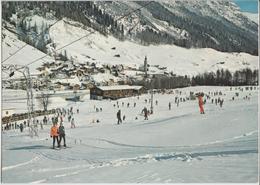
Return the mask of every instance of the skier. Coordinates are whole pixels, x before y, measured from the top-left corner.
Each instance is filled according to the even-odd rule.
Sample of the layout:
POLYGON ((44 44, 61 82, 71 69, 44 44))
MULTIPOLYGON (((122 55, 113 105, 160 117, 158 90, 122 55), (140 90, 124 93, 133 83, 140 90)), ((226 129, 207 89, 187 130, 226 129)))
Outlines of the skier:
POLYGON ((148 120, 148 111, 146 107, 144 107, 144 110, 143 108, 142 113, 144 113, 145 120, 148 120))
POLYGON ((46 116, 44 116, 43 121, 44 124, 47 124, 47 120, 46 116))
POLYGON ((59 147, 61 143, 62 138, 63 139, 63 143, 64 145, 62 146, 66 147, 65 133, 65 129, 62 123, 61 122, 58 130, 59 136, 59 147))
POLYGON ((122 123, 121 116, 121 110, 118 110, 117 115, 118 123, 116 124, 118 124, 122 123))
POLYGON ((203 106, 204 101, 203 103, 203 93, 199 93, 198 96, 199 105, 200 111, 201 114, 205 114, 203 106))
POLYGON ((41 120, 40 122, 41 130, 43 130, 43 124, 41 120))
POLYGON ((22 123, 21 122, 19 127, 21 132, 23 132, 23 127, 24 127, 22 123))
POLYGON ((169 101, 169 105, 167 106, 169 106, 169 110, 171 110, 171 103, 169 101))
POLYGON ((124 114, 123 119, 124 122, 126 117, 126 116, 124 114))
POLYGON ((71 120, 71 128, 75 128, 75 122, 73 117, 71 120))
POLYGON ((157 99, 155 103, 156 103, 157 106, 158 104, 158 100, 157 99))
POLYGON ((134 107, 136 107, 136 102, 134 102, 134 107))
POLYGON ((77 109, 77 114, 79 114, 79 109, 77 109))
POLYGON ((129 108, 130 104, 131 103, 127 103, 127 107, 129 108))
POLYGON ((224 100, 223 98, 220 102, 220 107, 222 108, 224 100))
POLYGON ((57 141, 58 147, 59 149, 60 145, 59 147, 59 141, 58 136, 59 136, 58 132, 58 128, 56 123, 55 122, 51 128, 50 137, 54 138, 53 139, 53 150, 55 147, 55 139, 57 141))

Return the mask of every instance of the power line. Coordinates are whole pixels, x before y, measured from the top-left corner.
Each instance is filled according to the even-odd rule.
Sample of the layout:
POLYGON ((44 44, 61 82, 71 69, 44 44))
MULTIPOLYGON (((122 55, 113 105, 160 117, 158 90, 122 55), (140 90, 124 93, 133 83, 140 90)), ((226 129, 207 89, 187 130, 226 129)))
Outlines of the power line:
MULTIPOLYGON (((1 62, 2 63, 3 63, 16 54, 20 51, 26 46, 30 44, 25 43, 24 45, 12 54, 1 62)), ((33 41, 40 36, 44 34, 44 32, 39 33, 41 34, 36 35, 36 37, 34 37, 32 41, 33 41)), ((55 25, 55 24, 61 20, 60 18, 59 20, 58 20, 51 25, 48 26, 47 30, 49 30, 51 26, 55 25)), ((21 36, 20 34, 16 33, 15 32, 16 35, 21 36)))
MULTIPOLYGON (((133 10, 134 11, 131 11, 128 13, 122 16, 115 20, 117 21, 122 19, 128 16, 137 11, 142 9, 143 8, 144 8, 153 2, 154 1, 150 1, 144 5, 140 5, 142 6, 138 8, 133 10)), ((54 51, 57 51, 69 46, 82 39, 86 37, 87 37, 95 32, 96 31, 93 31, 89 33, 69 43, 61 47, 54 51)), ((46 57, 50 55, 46 54, 45 55, 37 59, 36 59, 29 63, 24 66, 26 66, 30 65, 38 61, 39 60, 41 60, 46 57)))

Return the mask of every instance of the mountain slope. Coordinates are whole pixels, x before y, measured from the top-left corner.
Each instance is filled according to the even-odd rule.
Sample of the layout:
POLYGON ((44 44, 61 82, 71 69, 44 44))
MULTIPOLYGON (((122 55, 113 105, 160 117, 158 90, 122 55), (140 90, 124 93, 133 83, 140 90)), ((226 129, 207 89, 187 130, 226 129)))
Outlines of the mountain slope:
MULTIPOLYGON (((19 3, 11 6, 11 2, 3 3, 4 7, 8 7, 17 6, 24 10, 32 10, 45 16, 51 11, 58 18, 66 17, 82 23, 86 26, 91 27, 96 30, 105 35, 111 35, 122 40, 133 40, 144 45, 151 44, 174 44, 183 47, 189 48, 193 47, 200 48, 213 48, 220 51, 231 52, 245 52, 257 55, 258 51, 257 40, 258 36, 257 32, 258 28, 257 24, 242 14, 237 6, 232 2, 227 0, 217 1, 210 0, 192 1, 177 1, 179 0, 169 1, 165 0, 163 1, 156 1, 150 2, 140 1, 132 2, 124 1, 120 2, 116 1, 108 2, 99 1, 89 2, 41 2, 19 3), (36 10, 43 7, 42 12, 36 10), (122 17, 125 13, 129 16, 122 17), (133 12, 130 14, 126 13, 133 12)), ((8 19, 9 14, 8 9, 4 11, 4 18, 8 19)), ((28 14, 20 13, 21 19, 28 14)))
MULTIPOLYGON (((120 41, 112 36, 105 36, 96 31, 94 33, 83 39, 63 49, 58 53, 64 53, 66 49, 67 56, 77 62, 84 63, 89 62, 113 64, 123 64, 127 66, 132 66, 137 68, 143 64, 145 55, 148 59, 148 64, 153 65, 159 65, 163 67, 167 67, 168 72, 172 71, 178 75, 188 75, 190 76, 205 72, 214 71, 221 68, 228 69, 232 72, 236 70, 243 69, 248 67, 252 69, 258 69, 258 57, 245 53, 230 53, 220 52, 210 48, 198 49, 193 48, 189 49, 184 48, 173 45, 157 45, 143 46, 130 41, 120 41), (121 57, 114 57, 117 55, 121 57)), ((77 22, 65 19, 58 22, 50 28, 49 34, 56 46, 57 49, 93 31, 93 29, 89 28, 85 29, 85 26, 77 22)), ((44 56, 44 53, 40 52, 36 49, 30 46, 26 46, 22 51, 10 59, 5 63, 14 63, 19 64, 23 58, 22 63, 24 64, 28 63, 39 57, 44 56), (28 53, 32 53, 29 56, 28 53)), ((18 40, 16 36, 10 32, 4 29, 2 33, 6 35, 3 40, 3 59, 4 59, 14 52, 19 48, 23 46, 24 42, 18 40), (17 39, 10 39, 9 36, 15 38, 17 39)), ((32 65, 32 71, 36 71, 36 68, 40 66, 45 61, 53 61, 52 57, 47 57, 43 60, 40 60, 32 65)), ((53 53, 53 49, 49 44, 48 49, 52 55, 53 53)))
MULTIPOLYGON (((252 69, 258 69, 258 57, 245 53, 228 53, 220 52, 209 48, 199 49, 191 48, 193 49, 188 49, 172 45, 156 45, 144 46, 128 41, 120 41, 112 36, 104 36, 97 32, 66 48, 68 56, 80 62, 96 62, 114 64, 125 64, 130 66, 134 64, 139 65, 143 64, 145 55, 148 57, 148 63, 152 65, 160 65, 168 68, 169 71, 172 71, 177 74, 186 75, 193 75, 207 71, 215 71, 222 68, 234 71, 239 69, 248 67, 252 69), (120 55, 120 57, 115 57, 115 55, 120 55)), ((55 25, 50 29, 50 36, 57 45, 58 48, 76 39, 88 34, 90 30, 84 30, 83 25, 79 26, 73 26, 73 22, 66 20, 65 21, 61 21, 55 25)))

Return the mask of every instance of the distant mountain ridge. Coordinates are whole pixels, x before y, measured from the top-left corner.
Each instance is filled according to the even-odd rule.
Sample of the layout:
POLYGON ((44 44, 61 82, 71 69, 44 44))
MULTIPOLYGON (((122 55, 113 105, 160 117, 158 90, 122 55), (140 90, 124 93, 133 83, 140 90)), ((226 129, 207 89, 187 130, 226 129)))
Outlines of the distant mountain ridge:
POLYGON ((13 14, 18 13, 18 22, 25 19, 30 11, 41 9, 37 12, 43 16, 51 12, 57 18, 66 17, 79 22, 100 32, 105 35, 112 35, 121 40, 131 40, 144 45, 153 44, 172 44, 187 48, 211 48, 225 52, 246 52, 254 55, 258 55, 258 25, 240 12, 239 8, 234 2, 227 0, 218 1, 210 0, 195 0, 191 1, 187 0, 166 0, 162 1, 154 1, 150 3, 146 1, 95 1, 91 2, 85 1, 71 2, 67 1, 51 2, 3 2, 3 18, 8 21, 13 14), (139 8, 139 10, 134 12, 127 16, 118 20, 121 16, 139 8))

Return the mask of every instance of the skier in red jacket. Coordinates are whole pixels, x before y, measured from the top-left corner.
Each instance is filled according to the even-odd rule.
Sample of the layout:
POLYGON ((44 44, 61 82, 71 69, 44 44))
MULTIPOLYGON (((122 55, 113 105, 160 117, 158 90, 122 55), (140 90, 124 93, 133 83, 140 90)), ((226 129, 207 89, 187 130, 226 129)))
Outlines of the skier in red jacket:
POLYGON ((203 93, 199 93, 197 97, 198 97, 199 104, 200 112, 201 114, 205 114, 203 106, 204 102, 203 101, 203 96, 204 94, 203 93))

